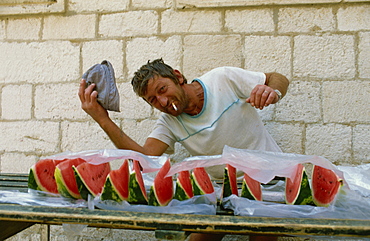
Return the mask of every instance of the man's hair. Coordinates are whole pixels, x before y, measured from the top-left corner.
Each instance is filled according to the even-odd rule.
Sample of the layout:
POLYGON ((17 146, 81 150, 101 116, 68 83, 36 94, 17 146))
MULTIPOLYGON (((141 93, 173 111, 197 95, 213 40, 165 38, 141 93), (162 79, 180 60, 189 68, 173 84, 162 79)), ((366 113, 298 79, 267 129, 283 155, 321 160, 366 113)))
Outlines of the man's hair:
MULTIPOLYGON (((148 61, 147 64, 143 65, 140 69, 136 71, 133 78, 131 82, 134 91, 138 96, 143 97, 146 93, 147 91, 148 81, 153 78, 162 76, 160 77, 168 78, 174 81, 174 83, 178 84, 179 80, 175 74, 174 69, 170 66, 164 63, 163 59, 161 58, 159 59, 153 60, 152 62, 148 61)), ((186 83, 187 82, 185 78, 184 79, 184 83, 186 83)))

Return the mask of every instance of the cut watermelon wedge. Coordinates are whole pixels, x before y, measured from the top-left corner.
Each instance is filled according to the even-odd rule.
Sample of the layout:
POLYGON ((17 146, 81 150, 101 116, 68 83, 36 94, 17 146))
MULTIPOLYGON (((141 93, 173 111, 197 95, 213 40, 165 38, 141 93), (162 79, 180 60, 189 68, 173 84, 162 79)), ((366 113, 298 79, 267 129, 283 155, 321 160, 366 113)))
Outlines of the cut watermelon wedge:
POLYGON ((77 159, 69 159, 61 163, 56 166, 55 174, 55 179, 57 184, 57 188, 59 192, 62 196, 70 198, 81 199, 81 196, 78 190, 74 173, 72 166, 78 166, 83 163, 85 163, 84 159, 79 158, 75 158, 77 159))
POLYGON ((147 204, 148 200, 146 191, 142 175, 139 161, 135 160, 133 162, 133 171, 130 175, 129 186, 129 194, 128 201, 129 203, 138 204, 147 204))
POLYGON ((295 174, 293 178, 292 179, 288 178, 285 179, 285 196, 286 204, 305 205, 312 205, 313 203, 311 191, 308 178, 306 174, 304 166, 302 164, 298 164, 296 168, 295 174))
POLYGON ((168 158, 167 160, 157 174, 154 180, 153 186, 151 187, 148 202, 149 205, 158 206, 165 206, 172 200, 173 196, 173 181, 172 176, 166 177, 165 177, 169 171, 171 167, 170 161, 168 158))
POLYGON ((95 165, 85 162, 76 167, 75 166, 71 167, 73 168, 79 193, 83 199, 87 200, 89 194, 94 197, 102 192, 105 182, 106 178, 110 171, 110 163, 106 163, 95 165))
POLYGON ((244 197, 253 200, 262 201, 262 192, 261 183, 251 178, 248 174, 244 173, 243 183, 242 186, 241 197, 244 197))
POLYGON ((224 176, 222 196, 223 198, 228 197, 233 194, 237 196, 238 196, 237 178, 236 173, 236 168, 228 164, 226 164, 224 171, 224 176))
POLYGON ((340 189, 343 184, 343 180, 337 176, 337 174, 332 170, 324 168, 320 166, 315 165, 313 169, 312 176, 312 194, 314 203, 318 206, 328 206, 335 201, 335 199, 340 189))
POLYGON ((122 200, 127 200, 129 195, 129 181, 130 177, 129 168, 129 162, 126 158, 123 163, 119 169, 110 171, 109 175, 107 177, 101 196, 101 200, 113 200, 119 202, 124 201, 122 200))
POLYGON ((200 195, 209 194, 214 192, 214 188, 211 180, 209 175, 206 171, 204 167, 197 167, 199 168, 194 168, 192 173, 191 177, 193 188, 194 195, 200 195))
POLYGON ((65 160, 63 160, 44 159, 39 161, 30 168, 30 170, 28 180, 28 187, 31 189, 43 191, 53 193, 58 193, 57 185, 54 176, 55 169, 58 164, 64 161, 65 160))
POLYGON ((193 197, 194 196, 193 191, 190 175, 190 171, 186 170, 178 173, 174 198, 180 201, 186 200, 193 197))

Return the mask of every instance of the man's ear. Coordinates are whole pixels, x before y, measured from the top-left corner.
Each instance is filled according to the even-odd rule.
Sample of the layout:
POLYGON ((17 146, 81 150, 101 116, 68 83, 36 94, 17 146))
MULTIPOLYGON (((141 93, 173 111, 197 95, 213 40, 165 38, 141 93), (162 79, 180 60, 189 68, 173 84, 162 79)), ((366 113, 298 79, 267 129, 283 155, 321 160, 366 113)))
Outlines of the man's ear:
POLYGON ((184 84, 184 78, 180 71, 176 69, 174 69, 174 73, 178 79, 179 80, 179 84, 181 85, 184 84))

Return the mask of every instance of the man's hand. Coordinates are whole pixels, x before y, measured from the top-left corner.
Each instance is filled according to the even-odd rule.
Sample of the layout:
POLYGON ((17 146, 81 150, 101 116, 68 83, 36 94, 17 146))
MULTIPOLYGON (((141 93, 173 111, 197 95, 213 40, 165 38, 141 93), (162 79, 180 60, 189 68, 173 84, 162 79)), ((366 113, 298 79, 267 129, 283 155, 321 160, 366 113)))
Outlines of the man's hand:
POLYGON ((246 102, 249 103, 254 107, 258 109, 262 110, 263 108, 275 103, 279 100, 279 98, 276 92, 270 87, 266 85, 257 85, 252 91, 250 97, 246 99, 246 102))
POLYGON ((107 110, 106 110, 99 104, 97 100, 98 92, 94 90, 95 86, 95 84, 91 84, 86 89, 86 80, 82 79, 80 83, 80 85, 78 94, 81 102, 81 106, 84 111, 88 114, 98 123, 102 120, 108 117, 109 118, 107 110))

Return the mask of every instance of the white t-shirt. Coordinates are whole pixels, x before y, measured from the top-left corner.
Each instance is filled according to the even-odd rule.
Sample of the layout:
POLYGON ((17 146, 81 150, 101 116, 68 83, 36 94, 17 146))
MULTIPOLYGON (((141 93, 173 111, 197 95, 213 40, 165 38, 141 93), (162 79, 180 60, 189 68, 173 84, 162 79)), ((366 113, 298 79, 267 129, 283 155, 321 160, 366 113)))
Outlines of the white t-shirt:
POLYGON ((198 81, 202 85, 204 92, 204 103, 202 111, 197 116, 191 116, 185 113, 175 117, 164 112, 158 120, 154 130, 149 136, 158 139, 167 144, 173 149, 175 142, 181 143, 192 156, 211 155, 216 155, 221 154, 225 145, 236 148, 271 151, 282 151, 265 128, 255 108, 245 101, 249 96, 254 87, 259 84, 264 84, 266 77, 264 73, 248 71, 240 68, 232 67, 221 67, 212 70, 194 81, 198 81))

